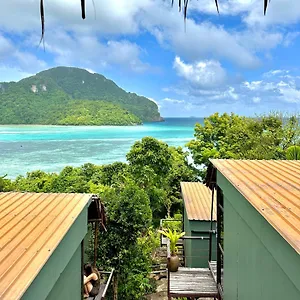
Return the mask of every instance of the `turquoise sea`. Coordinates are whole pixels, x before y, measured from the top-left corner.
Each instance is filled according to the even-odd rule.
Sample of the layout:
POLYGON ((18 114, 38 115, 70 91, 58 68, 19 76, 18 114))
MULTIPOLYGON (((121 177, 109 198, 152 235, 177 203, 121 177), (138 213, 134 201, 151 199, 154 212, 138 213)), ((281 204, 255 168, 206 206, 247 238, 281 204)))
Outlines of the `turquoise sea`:
POLYGON ((126 154, 135 141, 147 136, 152 136, 174 146, 184 146, 187 142, 193 138, 194 126, 197 122, 203 123, 203 118, 167 118, 165 122, 155 123, 148 123, 141 126, 42 126, 38 125, 0 126, 0 176, 7 174, 9 178, 14 178, 19 174, 24 175, 29 171, 37 170, 39 169, 48 172, 58 172, 67 165, 78 166, 88 162, 96 164, 105 164, 117 161, 126 161, 126 154))

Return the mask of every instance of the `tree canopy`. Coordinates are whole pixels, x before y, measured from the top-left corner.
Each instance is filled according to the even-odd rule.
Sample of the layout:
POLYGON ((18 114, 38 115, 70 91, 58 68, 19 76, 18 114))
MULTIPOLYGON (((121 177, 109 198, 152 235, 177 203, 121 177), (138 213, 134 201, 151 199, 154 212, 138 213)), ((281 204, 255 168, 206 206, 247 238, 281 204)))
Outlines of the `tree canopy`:
POLYGON ((296 116, 285 117, 274 114, 253 118, 244 117, 233 114, 224 113, 223 115, 216 113, 205 119, 204 125, 198 124, 195 127, 195 139, 189 142, 188 146, 192 154, 195 163, 201 165, 208 166, 210 158, 255 159, 286 159, 286 151, 291 146, 300 144, 300 132, 299 121, 296 116))

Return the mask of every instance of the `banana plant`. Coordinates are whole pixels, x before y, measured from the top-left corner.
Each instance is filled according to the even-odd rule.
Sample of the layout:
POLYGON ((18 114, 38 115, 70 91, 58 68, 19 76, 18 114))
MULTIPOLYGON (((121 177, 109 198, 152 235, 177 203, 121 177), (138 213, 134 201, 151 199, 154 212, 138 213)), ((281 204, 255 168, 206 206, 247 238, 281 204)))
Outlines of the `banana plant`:
POLYGON ((169 230, 159 230, 157 231, 166 237, 170 240, 170 251, 172 256, 177 254, 178 249, 176 246, 177 243, 180 238, 185 235, 185 232, 179 233, 175 230, 167 229, 169 230))

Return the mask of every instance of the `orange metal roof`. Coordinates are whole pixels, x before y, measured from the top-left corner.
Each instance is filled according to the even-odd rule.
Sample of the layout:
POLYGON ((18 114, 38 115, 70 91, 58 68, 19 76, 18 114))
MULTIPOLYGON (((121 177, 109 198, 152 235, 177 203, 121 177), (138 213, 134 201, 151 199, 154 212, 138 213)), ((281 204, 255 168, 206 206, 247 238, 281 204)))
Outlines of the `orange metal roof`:
MULTIPOLYGON (((184 199, 187 216, 189 220, 196 220, 211 221, 211 209, 212 193, 210 189, 203 184, 199 182, 181 182, 181 187, 183 199, 184 199)), ((216 210, 214 204, 214 209, 213 218, 214 222, 216 219, 216 210)))
POLYGON ((54 251, 80 213, 87 204, 92 195, 84 194, 63 194, 29 193, 0 193, 0 295, 0 299, 5 300, 20 299, 54 251))
POLYGON ((300 255, 300 161, 295 161, 261 160, 210 160, 213 164, 233 185, 253 206, 280 234, 300 255))

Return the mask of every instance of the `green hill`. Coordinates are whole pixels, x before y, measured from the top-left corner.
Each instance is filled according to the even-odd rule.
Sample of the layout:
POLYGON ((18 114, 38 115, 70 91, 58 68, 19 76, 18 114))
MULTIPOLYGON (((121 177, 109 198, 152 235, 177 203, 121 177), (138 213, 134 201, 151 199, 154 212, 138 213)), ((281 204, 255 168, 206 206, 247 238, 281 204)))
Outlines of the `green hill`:
POLYGON ((152 101, 144 97, 139 96, 133 93, 129 93, 120 88, 112 81, 99 74, 92 74, 85 70, 76 68, 62 67, 59 67, 41 72, 34 76, 22 80, 18 82, 0 83, 0 124, 45 124, 90 125, 124 125, 139 124, 145 121, 160 121, 161 119, 157 105, 152 101))

